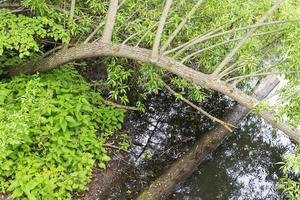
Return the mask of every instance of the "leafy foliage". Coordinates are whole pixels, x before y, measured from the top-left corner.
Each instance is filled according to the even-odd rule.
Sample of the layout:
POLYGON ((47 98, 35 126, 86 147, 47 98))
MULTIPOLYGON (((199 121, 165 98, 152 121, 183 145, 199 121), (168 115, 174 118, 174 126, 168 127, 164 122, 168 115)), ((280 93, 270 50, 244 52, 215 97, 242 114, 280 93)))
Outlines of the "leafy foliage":
POLYGON ((126 94, 129 88, 128 82, 130 75, 131 77, 132 70, 127 70, 127 71, 120 65, 110 64, 107 69, 108 75, 108 83, 110 86, 110 98, 112 98, 115 100, 119 100, 120 98, 120 102, 124 104, 129 102, 128 98, 126 94))
POLYGON ((162 76, 163 72, 163 70, 155 68, 155 67, 149 64, 146 64, 142 65, 139 71, 138 83, 142 88, 141 90, 146 93, 152 93, 157 94, 159 90, 160 90, 163 88, 163 84, 161 76, 162 76))
MULTIPOLYGON (((0 163, 6 171, 1 169, 1 187, 15 192, 15 196, 41 195, 43 188, 51 187, 43 192, 53 196, 60 192, 68 198, 67 191, 81 189, 86 182, 90 169, 96 159, 100 161, 100 166, 104 168, 104 161, 108 159, 101 147, 104 138, 94 136, 98 128, 103 132, 102 136, 120 127, 121 111, 105 107, 98 101, 101 96, 89 91, 89 88, 73 70, 59 70, 53 73, 36 77, 22 76, 1 84, 0 96, 1 144, 0 163), (71 173, 80 172, 84 183, 79 183, 71 173), (34 183, 28 184, 30 189, 22 187, 34 178, 38 178, 34 183), (82 162, 70 163, 76 158, 82 158, 82 162), (22 176, 25 182, 13 183, 17 180, 21 181, 22 176), (66 145, 61 149, 56 147, 59 145, 66 145), (3 162, 7 157, 9 162, 3 162), (70 182, 64 183, 69 178, 70 182)), ((76 0, 74 19, 69 19, 70 5, 68 1, 52 0, 24 0, 20 1, 10 0, 11 3, 18 3, 31 11, 16 13, 0 8, 0 75, 4 67, 18 65, 28 60, 35 60, 50 48, 63 43, 72 43, 83 42, 95 29, 95 34, 91 41, 101 37, 109 0, 76 0)), ((237 69, 224 78, 247 75, 257 71, 264 72, 290 72, 284 76, 289 82, 288 87, 294 88, 299 84, 300 60, 300 27, 298 22, 281 24, 257 28, 257 33, 274 32, 271 34, 261 35, 250 38, 233 59, 238 62, 237 69)), ((274 1, 270 0, 259 1, 245 0, 211 0, 205 2, 183 28, 167 49, 169 51, 195 38, 217 29, 221 32, 250 25, 256 22, 274 1)), ((202 101, 205 97, 204 92, 198 87, 147 64, 135 71, 130 69, 132 63, 126 59, 122 64, 108 63, 108 76, 109 94, 111 98, 126 104, 130 101, 126 95, 132 87, 130 78, 135 79, 138 85, 140 99, 135 105, 143 110, 142 100, 150 93, 156 93, 163 88, 163 80, 168 74, 171 79, 171 83, 179 89, 181 94, 194 101, 202 101)), ((121 42, 128 38, 127 44, 147 48, 152 48, 156 28, 163 8, 164 1, 150 0, 126 0, 118 12, 112 42, 121 42)), ((184 62, 189 67, 207 73, 212 72, 224 57, 237 43, 247 30, 241 30, 199 43, 177 55, 178 51, 169 52, 167 56, 176 56, 178 60, 184 59, 196 50, 207 48, 229 40, 235 40, 192 57, 184 62)), ((169 36, 194 5, 195 1, 174 0, 164 31, 161 43, 164 44, 169 36)), ((299 92, 276 109, 278 119, 299 127, 299 92)), ((271 16, 269 20, 280 20, 299 19, 300 0, 286 0, 280 8, 271 16)), ((268 104, 258 104, 253 113, 270 108, 268 104)), ((241 82, 245 84, 254 78, 250 77, 241 82)), ((283 99, 290 94, 283 94, 283 99)), ((60 197, 60 194, 49 199, 60 197)))
POLYGON ((201 88, 195 85, 190 83, 187 81, 183 79, 175 78, 174 77, 171 81, 172 84, 181 90, 180 93, 182 95, 187 95, 187 97, 189 100, 202 102, 205 98, 206 97, 205 93, 201 91, 201 88))
POLYGON ((286 198, 291 200, 298 199, 300 198, 300 185, 299 181, 300 175, 300 148, 298 145, 298 147, 294 153, 295 154, 286 154, 285 156, 285 160, 284 164, 281 168, 284 175, 284 177, 280 179, 280 183, 277 187, 277 189, 282 190, 286 197, 286 198))
POLYGON ((277 116, 278 120, 283 121, 292 125, 296 127, 299 126, 300 122, 300 114, 299 116, 300 110, 300 95, 299 86, 295 85, 297 86, 289 85, 291 86, 286 86, 281 94, 280 102, 281 102, 276 111, 277 111, 277 116))
POLYGON ((77 72, 71 67, 65 67, 47 74, 30 76, 22 76, 16 77, 9 81, 1 83, 0 88, 0 181, 1 192, 8 191, 12 192, 12 197, 26 199, 70 199, 72 191, 83 191, 90 180, 92 169, 97 160, 99 167, 105 168, 105 163, 110 159, 102 145, 110 134, 121 127, 125 111, 108 107, 101 103, 101 98, 97 93, 91 92, 89 86, 77 72))
POLYGON ((4 73, 3 69, 8 66, 13 66, 18 65, 26 61, 36 59, 40 55, 44 45, 42 43, 43 40, 47 40, 56 42, 60 41, 63 43, 69 43, 70 37, 68 31, 64 29, 62 25, 56 23, 50 18, 40 16, 34 17, 30 17, 22 15, 15 15, 4 9, 0 9, 0 63, 1 65, 0 70, 0 74, 4 73))
POLYGON ((55 23, 53 20, 46 17, 30 17, 22 15, 15 15, 4 9, 0 9, 0 57, 4 51, 15 51, 20 58, 27 56, 34 52, 38 52, 40 48, 39 40, 49 38, 47 39, 52 39, 55 41, 61 40, 63 43, 67 43, 70 40, 69 35, 62 25, 55 23))

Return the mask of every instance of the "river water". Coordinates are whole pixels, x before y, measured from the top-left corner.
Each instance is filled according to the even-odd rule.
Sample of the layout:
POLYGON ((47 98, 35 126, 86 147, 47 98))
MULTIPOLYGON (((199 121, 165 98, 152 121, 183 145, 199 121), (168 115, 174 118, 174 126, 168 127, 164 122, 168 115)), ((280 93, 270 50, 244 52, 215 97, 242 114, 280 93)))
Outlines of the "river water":
MULTIPOLYGON (((253 115, 249 115, 241 124, 240 128, 233 133, 225 141, 213 154, 209 156, 189 178, 177 186, 176 190, 169 199, 182 200, 212 200, 219 199, 223 200, 272 199, 281 199, 281 193, 275 189, 278 180, 281 175, 279 169, 281 165, 275 164, 283 160, 283 153, 291 151, 295 148, 294 144, 285 136, 272 128, 267 124, 253 115)), ((116 195, 111 199, 131 199, 135 194, 130 192, 130 195, 124 194, 128 191, 137 191, 153 180, 186 152, 201 135, 212 128, 212 123, 207 118, 181 102, 176 101, 167 93, 162 93, 150 98, 146 105, 147 109, 146 113, 130 114, 126 123, 131 135, 133 147, 131 151, 133 160, 136 167, 134 180, 131 180, 136 184, 126 184, 123 190, 123 194, 116 195)), ((220 117, 224 114, 235 104, 228 99, 213 93, 202 105, 207 110, 214 115, 220 117)))
POLYGON ((282 161, 282 156, 285 152, 293 150, 294 146, 288 138, 281 133, 277 133, 269 126, 254 116, 250 116, 242 122, 241 128, 234 133, 231 137, 227 139, 223 145, 201 165, 195 173, 183 183, 178 186, 176 191, 173 195, 173 199, 202 199, 207 200, 220 199, 243 200, 247 199, 266 200, 282 199, 281 193, 275 189, 278 180, 281 175, 279 168, 281 166, 275 163, 282 161))

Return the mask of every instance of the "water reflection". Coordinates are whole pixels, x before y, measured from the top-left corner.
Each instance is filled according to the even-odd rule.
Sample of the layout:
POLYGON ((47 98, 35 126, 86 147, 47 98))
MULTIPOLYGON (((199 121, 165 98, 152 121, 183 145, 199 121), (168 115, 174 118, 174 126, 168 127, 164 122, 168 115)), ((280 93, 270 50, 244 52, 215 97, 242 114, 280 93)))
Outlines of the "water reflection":
MULTIPOLYGON (((132 141, 134 145, 132 149, 132 158, 135 162, 136 165, 140 165, 144 160, 146 151, 151 156, 162 158, 165 153, 168 158, 172 153, 172 156, 168 160, 178 159, 190 146, 185 143, 192 143, 202 135, 200 134, 207 132, 212 126, 212 122, 200 113, 191 108, 181 101, 176 101, 174 97, 166 92, 163 92, 158 95, 152 96, 145 106, 147 109, 145 113, 139 113, 131 115, 127 120, 126 125, 130 130, 132 141)), ((223 98, 216 94, 212 94, 203 104, 206 110, 209 110, 211 114, 219 116, 232 105, 228 103, 228 99, 223 98), (214 105, 210 104, 213 99, 214 105)))
POLYGON ((275 187, 280 176, 279 167, 276 163, 282 161, 282 153, 293 150, 295 147, 287 137, 281 133, 275 133, 270 126, 260 120, 256 117, 250 116, 242 124, 241 128, 237 131, 205 162, 199 168, 194 174, 178 187, 172 198, 173 199, 205 199, 203 200, 224 199, 240 200, 251 199, 282 199, 280 192, 276 191, 275 187))
MULTIPOLYGON (((225 141, 223 145, 201 165, 197 171, 183 183, 178 186, 175 192, 170 199, 181 200, 213 200, 218 199, 223 200, 281 199, 280 193, 274 189, 280 176, 279 166, 274 163, 282 161, 282 155, 287 151, 291 151, 294 147, 290 140, 281 133, 277 133, 269 126, 258 118, 253 116, 249 116, 241 123, 241 128, 225 141)), ((129 180, 110 198, 119 200, 124 199, 133 199, 143 187, 151 182, 173 163, 181 157, 194 143, 202 134, 212 128, 212 123, 206 117, 195 111, 181 102, 174 99, 170 94, 162 92, 158 95, 152 97, 146 104, 147 111, 144 113, 133 113, 128 116, 126 123, 131 135, 133 147, 131 151, 135 166, 129 180), (150 161, 144 158, 147 151, 151 157, 150 161), (130 194, 126 193, 130 190, 130 194)), ((229 99, 212 93, 211 95, 202 106, 212 114, 216 116, 221 117, 233 104, 229 99)))

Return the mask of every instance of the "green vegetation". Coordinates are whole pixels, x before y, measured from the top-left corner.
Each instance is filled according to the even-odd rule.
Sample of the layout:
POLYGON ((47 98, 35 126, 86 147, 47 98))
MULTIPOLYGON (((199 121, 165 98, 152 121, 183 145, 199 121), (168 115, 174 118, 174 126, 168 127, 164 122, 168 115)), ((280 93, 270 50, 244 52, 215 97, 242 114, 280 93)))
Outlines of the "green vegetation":
POLYGON ((299 199, 300 197, 300 184, 299 180, 300 176, 300 149, 299 147, 295 150, 294 154, 286 154, 285 157, 286 161, 285 162, 280 164, 284 164, 281 168, 284 175, 285 176, 280 179, 280 183, 277 187, 277 189, 282 190, 288 199, 299 199))
MULTIPOLYGON (((35 64, 54 55, 54 52, 67 52, 73 48, 79 48, 81 44, 90 44, 100 41, 103 32, 110 0, 76 0, 75 9, 72 14, 70 1, 52 0, 8 0, 0 2, 0 74, 3 78, 0 87, 0 182, 1 192, 12 192, 12 196, 17 199, 70 199, 72 191, 82 191, 87 187, 94 165, 105 169, 105 164, 109 159, 103 146, 106 138, 121 127, 125 110, 114 109, 103 104, 103 100, 108 99, 124 105, 135 105, 139 110, 144 110, 143 102, 149 94, 156 94, 168 84, 178 93, 177 99, 185 98, 196 103, 202 103, 211 88, 204 88, 195 82, 149 63, 115 57, 101 58, 101 65, 107 68, 107 80, 97 80, 91 83, 86 82, 80 74, 82 68, 74 66, 83 65, 83 60, 78 61, 75 54, 72 62, 50 72, 36 75, 35 64), (7 77, 12 66, 18 69, 30 68, 35 75, 20 75, 13 77, 7 77), (133 102, 128 96, 133 90, 136 94, 133 102)), ((227 66, 214 81, 224 83, 242 91, 238 94, 252 95, 255 82, 270 74, 278 74, 288 82, 278 93, 278 104, 272 105, 267 102, 260 102, 251 108, 256 115, 266 110, 277 118, 272 121, 281 122, 297 128, 300 123, 300 91, 299 87, 300 69, 300 28, 299 24, 300 14, 300 0, 285 0, 282 4, 268 19, 267 24, 258 28, 233 56, 227 66), (281 23, 268 24, 273 21, 281 23)), ((251 0, 211 0, 203 2, 198 10, 189 18, 178 33, 160 54, 203 74, 211 75, 222 61, 251 29, 247 28, 257 22, 266 10, 273 4, 274 0, 255 1, 251 0), (190 42, 196 40, 200 36, 207 39, 189 46, 190 42)), ((165 1, 149 0, 125 0, 118 10, 111 42, 130 46, 152 49, 165 1)), ((174 0, 170 10, 159 43, 164 46, 176 28, 194 6, 196 1, 174 0)), ((299 177, 299 151, 293 156, 289 156, 283 168, 285 176, 278 188, 284 191, 290 200, 299 194, 299 183, 293 176, 299 177)), ((128 149, 127 139, 122 136, 121 149, 128 149)), ((179 69, 180 74, 185 75, 185 71, 179 69)))
POLYGON ((0 84, 0 128, 0 183, 1 191, 11 191, 14 198, 41 199, 70 199, 73 191, 81 191, 85 189, 90 180, 93 167, 96 163, 101 168, 105 168, 105 163, 110 160, 103 146, 107 137, 114 131, 120 129, 124 114, 124 110, 114 109, 102 104, 100 95, 91 91, 89 86, 73 68, 65 66, 65 67, 46 74, 30 76, 18 76, 9 81, 0 84))

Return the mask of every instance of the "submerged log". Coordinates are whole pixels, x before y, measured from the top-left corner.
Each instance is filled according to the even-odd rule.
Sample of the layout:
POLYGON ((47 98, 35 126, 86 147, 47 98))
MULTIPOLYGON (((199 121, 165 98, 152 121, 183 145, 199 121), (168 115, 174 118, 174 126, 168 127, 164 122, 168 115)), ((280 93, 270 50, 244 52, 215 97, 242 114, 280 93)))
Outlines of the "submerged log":
MULTIPOLYGON (((181 158, 177 161, 157 179, 153 182, 138 196, 137 200, 149 200, 166 199, 174 190, 177 185, 191 175, 197 168, 205 159, 205 158, 219 147, 227 136, 230 135, 230 131, 224 127, 220 125, 218 126, 201 137, 189 151, 181 158)), ((262 100, 270 94, 274 89, 278 85, 279 81, 276 77, 272 76, 273 77, 268 77, 261 82, 257 87, 254 94, 257 100, 262 100)), ((237 127, 240 122, 247 115, 249 111, 247 108, 240 105, 236 105, 233 109, 223 120, 237 127)))

